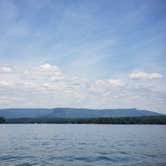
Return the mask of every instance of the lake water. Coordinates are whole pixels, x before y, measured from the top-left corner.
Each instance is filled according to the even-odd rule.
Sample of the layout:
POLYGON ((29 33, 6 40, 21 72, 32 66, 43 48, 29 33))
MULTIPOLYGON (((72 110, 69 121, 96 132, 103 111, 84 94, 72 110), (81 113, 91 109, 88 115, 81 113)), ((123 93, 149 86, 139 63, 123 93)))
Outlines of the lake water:
POLYGON ((131 166, 166 166, 166 126, 156 125, 107 125, 65 124, 16 124, 18 125, 9 124, 7 125, 0 125, 0 166, 29 166, 33 165, 42 166, 90 166, 111 166, 109 165, 122 166, 128 165, 131 166))

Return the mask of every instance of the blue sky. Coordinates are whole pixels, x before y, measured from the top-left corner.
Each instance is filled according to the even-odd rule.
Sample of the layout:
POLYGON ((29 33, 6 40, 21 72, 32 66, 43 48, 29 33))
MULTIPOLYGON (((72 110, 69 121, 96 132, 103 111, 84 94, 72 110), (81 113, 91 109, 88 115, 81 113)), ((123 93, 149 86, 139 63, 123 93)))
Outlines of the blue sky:
POLYGON ((91 0, 65 0, 0 0, 0 67, 0 107, 49 107, 64 106, 87 107, 110 107, 132 107, 148 109, 161 112, 164 112, 166 107, 166 89, 165 85, 166 65, 166 4, 165 0, 91 0), (32 76, 25 76, 29 72, 32 76), (56 77, 54 81, 49 78, 56 77), (96 101, 101 99, 101 104, 96 101), (150 95, 149 100, 145 97, 150 95), (30 102, 31 97, 35 100, 30 102), (39 86, 44 89, 38 89, 39 86), (50 103, 50 98, 53 99, 50 103), (42 74, 47 71, 48 73, 42 74))

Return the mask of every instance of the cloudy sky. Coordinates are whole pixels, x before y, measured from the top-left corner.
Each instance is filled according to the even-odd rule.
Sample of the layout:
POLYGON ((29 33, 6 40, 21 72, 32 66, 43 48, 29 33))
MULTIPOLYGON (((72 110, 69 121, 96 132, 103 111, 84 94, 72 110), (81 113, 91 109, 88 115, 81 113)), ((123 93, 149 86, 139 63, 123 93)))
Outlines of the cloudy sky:
POLYGON ((166 113, 166 10, 166 0, 78 0, 0 0, 0 108, 17 107, 60 107, 113 108, 137 108, 146 109, 159 112, 166 113))

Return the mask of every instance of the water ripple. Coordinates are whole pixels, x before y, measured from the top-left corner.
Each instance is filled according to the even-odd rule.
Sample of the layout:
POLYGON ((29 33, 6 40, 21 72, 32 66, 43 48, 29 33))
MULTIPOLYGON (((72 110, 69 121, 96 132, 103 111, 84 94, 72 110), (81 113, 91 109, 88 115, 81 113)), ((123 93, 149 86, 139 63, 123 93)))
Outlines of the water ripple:
POLYGON ((125 125, 67 125, 46 125, 44 124, 37 127, 34 125, 19 125, 19 131, 18 129, 18 125, 3 125, 3 128, 0 128, 1 132, 0 137, 0 166, 64 166, 98 166, 121 165, 131 165, 138 166, 142 165, 151 166, 166 166, 166 133, 165 135, 166 127, 157 125, 154 131, 154 126, 146 125, 137 126, 125 125))

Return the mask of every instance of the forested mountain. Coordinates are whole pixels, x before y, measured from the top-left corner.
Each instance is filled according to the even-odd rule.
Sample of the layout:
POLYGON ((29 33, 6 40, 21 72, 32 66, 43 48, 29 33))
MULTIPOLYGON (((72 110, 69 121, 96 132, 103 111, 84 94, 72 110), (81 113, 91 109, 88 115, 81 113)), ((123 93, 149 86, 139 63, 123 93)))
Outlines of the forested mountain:
POLYGON ((89 118, 108 117, 129 117, 148 116, 154 116, 163 115, 158 113, 154 112, 145 110, 139 110, 134 108, 126 109, 95 109, 75 108, 55 108, 51 109, 39 108, 18 108, 20 109, 14 108, 15 109, 10 108, 12 109, 0 109, 0 117, 9 118, 38 118, 42 117, 51 118, 89 118))

